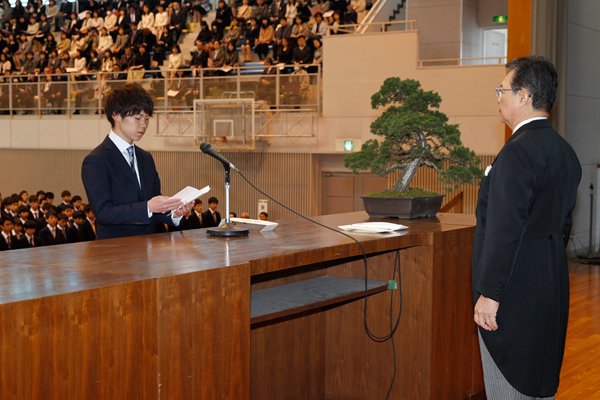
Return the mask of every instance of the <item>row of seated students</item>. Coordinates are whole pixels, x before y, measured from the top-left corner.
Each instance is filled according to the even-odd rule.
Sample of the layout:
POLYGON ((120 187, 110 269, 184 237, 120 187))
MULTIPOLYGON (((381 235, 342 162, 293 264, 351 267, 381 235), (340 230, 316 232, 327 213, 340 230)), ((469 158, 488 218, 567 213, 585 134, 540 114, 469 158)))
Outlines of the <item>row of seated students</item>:
POLYGON ((50 192, 39 191, 36 195, 29 195, 25 190, 18 195, 9 196, 3 199, 0 220, 0 250, 11 250, 34 247, 47 246, 69 243, 82 242, 95 240, 96 235, 95 218, 89 205, 84 205, 80 196, 71 196, 69 191, 62 191, 62 202, 57 206, 53 206, 54 195, 50 192))
MULTIPOLYGON (((61 193, 61 203, 57 206, 53 206, 54 196, 53 192, 45 192, 40 190, 34 195, 29 195, 27 191, 22 191, 19 195, 14 194, 3 199, 0 211, 0 251, 91 241, 96 239, 96 219, 90 206, 83 204, 80 196, 71 196, 70 191, 66 190, 61 193)), ((217 211, 218 200, 215 196, 208 199, 209 209, 203 212, 202 200, 197 199, 193 209, 186 214, 177 228, 168 227, 163 224, 157 224, 156 233, 215 227, 221 223, 221 214, 217 211)), ((260 219, 267 219, 267 213, 261 213, 260 219)), ((249 218, 248 213, 243 213, 242 218, 249 218)))

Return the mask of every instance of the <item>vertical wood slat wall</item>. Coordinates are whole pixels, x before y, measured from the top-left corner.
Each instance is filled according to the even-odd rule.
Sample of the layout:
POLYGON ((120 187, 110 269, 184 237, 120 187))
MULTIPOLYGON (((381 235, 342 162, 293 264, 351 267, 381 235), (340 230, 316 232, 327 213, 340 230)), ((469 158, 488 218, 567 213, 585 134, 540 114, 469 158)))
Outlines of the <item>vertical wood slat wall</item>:
MULTIPOLYGON (((479 188, 479 183, 476 184, 462 185, 457 190, 447 191, 444 188, 441 181, 439 181, 439 174, 431 168, 423 168, 419 169, 410 187, 417 187, 426 190, 435 192, 446 195, 443 202, 444 205, 455 197, 461 190, 464 194, 463 201, 463 209, 462 213, 467 214, 475 214, 477 200, 479 188)), ((484 172, 488 165, 492 164, 496 156, 492 155, 479 155, 481 162, 479 166, 484 172)), ((391 188, 398 177, 398 173, 388 175, 388 184, 391 188)), ((453 213, 454 209, 449 212, 453 213)))
MULTIPOLYGON (((67 189, 74 195, 78 194, 87 199, 81 179, 81 165, 89 150, 37 150, 5 149, 0 151, 0 192, 3 197, 26 190, 31 194, 39 190, 55 192, 55 205, 59 204, 61 191, 67 189)), ((307 153, 258 153, 224 152, 223 155, 239 168, 246 177, 260 189, 289 207, 307 216, 311 214, 311 156, 307 153)), ((208 197, 213 196, 219 198, 219 209, 224 215, 225 207, 224 169, 218 161, 199 152, 152 152, 161 179, 163 195, 172 195, 188 185, 200 188, 210 184, 212 190, 202 198, 206 211, 208 197)), ((245 211, 250 213, 251 218, 258 218, 258 200, 266 198, 248 185, 237 172, 231 171, 231 211, 236 212, 238 216, 245 211)), ((294 214, 268 199, 269 215, 270 220, 295 218, 294 214)))

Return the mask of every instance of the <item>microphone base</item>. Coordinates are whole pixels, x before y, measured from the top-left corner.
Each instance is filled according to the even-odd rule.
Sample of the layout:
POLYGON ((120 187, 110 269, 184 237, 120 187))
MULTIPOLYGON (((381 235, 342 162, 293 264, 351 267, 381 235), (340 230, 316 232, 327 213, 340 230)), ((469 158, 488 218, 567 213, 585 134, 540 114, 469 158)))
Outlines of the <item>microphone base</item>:
POLYGON ((213 237, 243 237, 249 235, 249 229, 240 228, 230 223, 226 223, 217 228, 213 228, 207 229, 207 233, 213 237))

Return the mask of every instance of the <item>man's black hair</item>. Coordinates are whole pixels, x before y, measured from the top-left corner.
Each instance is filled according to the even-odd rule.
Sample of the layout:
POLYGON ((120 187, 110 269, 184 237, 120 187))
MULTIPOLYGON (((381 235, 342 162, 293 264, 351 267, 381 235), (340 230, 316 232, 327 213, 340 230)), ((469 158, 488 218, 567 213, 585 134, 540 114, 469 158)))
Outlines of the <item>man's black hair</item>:
POLYGON ((115 88, 109 92, 104 101, 104 110, 108 120, 113 128, 115 124, 113 114, 125 117, 136 115, 143 111, 150 116, 152 116, 154 105, 152 98, 143 87, 136 83, 132 83, 115 88))
POLYGON ((67 196, 71 196, 71 192, 67 190, 64 190, 61 194, 61 198, 67 196))
POLYGON ((1 217, 3 218, 0 218, 0 226, 4 226, 7 221, 13 222, 12 221, 10 218, 1 217))
POLYGON ((262 212, 258 215, 263 215, 268 218, 268 214, 266 212, 262 212))
POLYGON ((90 212, 91 211, 92 211, 91 207, 89 204, 85 206, 84 209, 84 213, 86 213, 86 214, 90 212))
POLYGON ((57 217, 57 213, 53 210, 51 210, 46 214, 46 218, 50 218, 48 217, 53 216, 57 217))
POLYGON ((20 213, 25 211, 28 212, 30 211, 29 207, 24 205, 23 205, 19 207, 18 207, 17 211, 17 215, 20 215, 20 213))
POLYGON ((25 230, 30 229, 36 229, 37 227, 37 225, 35 221, 31 220, 27 220, 24 224, 24 228, 25 230))
POLYGON ((554 103, 558 86, 558 78, 556 70, 551 61, 544 57, 533 55, 519 58, 512 60, 506 64, 507 71, 514 71, 514 75, 510 86, 514 89, 525 89, 531 94, 532 100, 532 105, 534 110, 541 110, 549 113, 554 103))
POLYGON ((36 195, 30 195, 28 199, 28 203, 30 204, 35 203, 39 203, 38 198, 36 195))
POLYGON ((19 193, 19 197, 22 197, 23 194, 27 194, 29 193, 25 190, 23 190, 19 193))
POLYGON ((82 201, 82 200, 81 196, 77 195, 76 195, 74 196, 73 196, 71 200, 73 204, 74 203, 78 201, 82 201))
POLYGON ((198 198, 198 199, 195 200, 195 204, 194 205, 202 204, 202 200, 198 198))
POLYGON ((63 213, 60 213, 57 215, 57 219, 60 220, 67 220, 68 222, 68 218, 67 215, 63 213))
POLYGON ((48 202, 46 203, 42 206, 42 211, 46 212, 48 210, 53 210, 53 206, 49 203, 48 202))
POLYGON ((70 204, 67 204, 63 206, 63 210, 69 209, 73 209, 74 211, 74 207, 73 204, 69 203, 70 204))
POLYGON ((52 192, 46 192, 45 196, 47 200, 48 199, 54 199, 54 193, 52 192))
POLYGON ((39 197, 41 195, 43 195, 45 198, 45 194, 47 194, 42 190, 39 191, 35 194, 39 197))
POLYGON ((5 198, 3 202, 6 207, 7 207, 17 202, 14 197, 10 196, 9 196, 5 198))
POLYGON ((208 204, 215 203, 219 204, 218 203, 218 199, 215 197, 210 197, 208 200, 208 204))
POLYGON ((86 216, 84 212, 79 210, 79 211, 74 212, 72 216, 74 220, 75 219, 79 219, 77 218, 86 219, 86 216))
POLYGON ((14 227, 19 226, 23 226, 23 224, 20 219, 20 218, 16 217, 18 218, 13 218, 13 224, 16 226, 14 227))

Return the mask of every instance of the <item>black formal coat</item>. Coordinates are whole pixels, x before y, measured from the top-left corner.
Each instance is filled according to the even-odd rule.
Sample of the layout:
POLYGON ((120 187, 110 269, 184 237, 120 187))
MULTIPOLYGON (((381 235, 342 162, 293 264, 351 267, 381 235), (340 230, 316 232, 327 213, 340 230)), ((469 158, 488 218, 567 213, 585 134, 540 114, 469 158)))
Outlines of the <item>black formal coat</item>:
POLYGON ((34 243, 33 247, 31 244, 28 240, 26 234, 22 235, 20 239, 18 239, 18 248, 21 249, 35 247, 40 247, 41 245, 41 240, 38 238, 34 236, 33 239, 34 243))
POLYGON ((56 225, 55 230, 56 237, 53 237, 51 232, 48 226, 44 227, 39 233, 39 237, 42 246, 48 246, 62 244, 66 243, 64 236, 60 233, 58 229, 58 225, 56 225))
MULTIPOLYGON (((187 224, 188 225, 188 229, 198 229, 203 228, 203 224, 200 220, 200 218, 196 215, 195 211, 192 210, 188 219, 187 224)), ((203 219, 203 215, 201 215, 202 217, 203 219)))
POLYGON ((477 222, 472 257, 473 298, 476 303, 481 295, 500 302, 497 317, 498 329, 494 331, 479 330, 496 364, 511 385, 521 393, 534 397, 552 397, 557 391, 565 344, 569 305, 569 278, 565 251, 572 225, 572 211, 575 205, 577 189, 581 176, 581 168, 573 148, 553 129, 549 120, 536 120, 525 125, 515 132, 502 149, 481 184, 477 207, 477 222))
POLYGON ((164 213, 148 216, 148 200, 161 194, 161 184, 152 155, 135 145, 135 151, 141 184, 141 189, 136 175, 112 140, 107 136, 103 142, 98 146, 84 159, 82 167, 82 180, 92 209, 96 217, 97 229, 97 240, 150 234, 155 232, 155 222, 173 224, 171 217, 164 213))
POLYGON ((204 228, 217 227, 221 221, 221 217, 219 212, 217 211, 215 212, 217 219, 216 223, 210 210, 207 210, 202 213, 203 226, 204 228))
POLYGON ((192 57, 190 65, 193 66, 198 66, 202 68, 207 68, 208 60, 209 55, 207 51, 203 49, 195 52, 192 55, 192 57))
POLYGON ((12 234, 10 240, 11 242, 10 249, 8 243, 4 237, 4 235, 0 233, 0 251, 12 250, 20 248, 18 244, 18 238, 12 234))
POLYGON ((301 49, 298 45, 293 51, 293 62, 297 62, 301 64, 311 64, 313 61, 313 53, 311 48, 307 45, 306 45, 301 49))
POLYGON ((92 241, 96 239, 96 235, 95 234, 92 226, 87 219, 83 222, 84 223, 78 225, 77 229, 78 233, 78 238, 80 242, 92 241))

